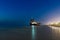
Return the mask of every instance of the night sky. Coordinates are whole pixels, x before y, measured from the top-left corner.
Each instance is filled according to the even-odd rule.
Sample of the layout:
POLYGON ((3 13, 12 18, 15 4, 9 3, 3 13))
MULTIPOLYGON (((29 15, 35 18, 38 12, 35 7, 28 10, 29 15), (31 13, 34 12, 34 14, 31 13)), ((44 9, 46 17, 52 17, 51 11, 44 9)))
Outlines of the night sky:
POLYGON ((41 22, 41 23, 45 24, 55 21, 53 22, 60 21, 60 1, 58 0, 0 0, 0 22, 3 21, 1 22, 6 21, 12 21, 19 22, 23 24, 23 23, 27 25, 28 25, 30 19, 33 18, 37 21, 41 22))

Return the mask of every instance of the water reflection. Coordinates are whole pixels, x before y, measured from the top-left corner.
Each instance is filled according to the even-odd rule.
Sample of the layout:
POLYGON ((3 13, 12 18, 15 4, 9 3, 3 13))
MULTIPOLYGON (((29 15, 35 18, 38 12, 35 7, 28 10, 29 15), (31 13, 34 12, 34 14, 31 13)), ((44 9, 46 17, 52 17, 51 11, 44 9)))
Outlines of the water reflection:
POLYGON ((50 27, 52 30, 52 39, 55 40, 60 40, 60 27, 58 27, 50 26, 50 27))
POLYGON ((60 40, 60 27, 58 27, 46 26, 44 26, 46 25, 37 27, 33 25, 29 27, 32 27, 27 29, 23 28, 25 29, 18 28, 20 29, 14 28, 11 29, 11 28, 7 30, 6 28, 4 29, 0 29, 0 36, 1 40, 11 40, 9 39, 13 40, 60 40), (31 39, 31 38, 32 38, 33 39, 31 39))
POLYGON ((60 40, 60 27, 58 27, 46 26, 35 27, 34 25, 30 26, 32 27, 32 40, 36 40, 36 38, 39 40, 46 40, 44 39, 49 40, 60 40), (36 29, 37 28, 39 29, 36 29), (37 34, 37 32, 38 32, 38 33, 37 34))
POLYGON ((36 34, 36 28, 33 24, 32 26, 32 40, 35 40, 36 34))

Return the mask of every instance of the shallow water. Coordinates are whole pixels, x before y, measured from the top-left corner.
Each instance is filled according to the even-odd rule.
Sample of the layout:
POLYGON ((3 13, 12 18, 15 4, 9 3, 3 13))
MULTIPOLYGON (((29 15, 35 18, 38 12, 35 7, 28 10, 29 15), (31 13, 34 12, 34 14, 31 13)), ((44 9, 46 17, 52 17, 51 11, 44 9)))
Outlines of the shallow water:
POLYGON ((49 26, 41 26, 37 27, 35 26, 31 26, 31 28, 0 28, 0 40, 60 40, 60 29, 59 28, 55 28, 55 29, 49 26))

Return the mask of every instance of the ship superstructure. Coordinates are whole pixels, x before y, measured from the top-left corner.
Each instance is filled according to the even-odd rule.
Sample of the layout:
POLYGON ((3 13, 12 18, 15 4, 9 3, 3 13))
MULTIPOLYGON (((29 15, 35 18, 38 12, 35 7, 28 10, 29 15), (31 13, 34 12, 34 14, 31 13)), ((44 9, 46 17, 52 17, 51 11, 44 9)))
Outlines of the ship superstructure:
POLYGON ((37 22, 33 19, 30 20, 30 25, 40 26, 40 23, 37 22))

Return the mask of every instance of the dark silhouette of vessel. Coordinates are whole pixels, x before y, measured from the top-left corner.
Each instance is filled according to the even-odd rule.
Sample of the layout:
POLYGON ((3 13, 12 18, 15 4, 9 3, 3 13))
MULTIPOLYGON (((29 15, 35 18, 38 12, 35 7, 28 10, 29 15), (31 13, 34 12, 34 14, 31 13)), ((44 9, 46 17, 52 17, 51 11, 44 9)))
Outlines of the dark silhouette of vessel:
POLYGON ((40 23, 37 22, 33 19, 30 20, 30 25, 40 26, 40 23))

